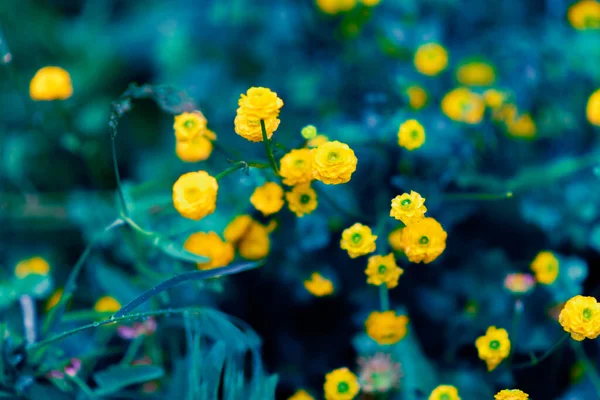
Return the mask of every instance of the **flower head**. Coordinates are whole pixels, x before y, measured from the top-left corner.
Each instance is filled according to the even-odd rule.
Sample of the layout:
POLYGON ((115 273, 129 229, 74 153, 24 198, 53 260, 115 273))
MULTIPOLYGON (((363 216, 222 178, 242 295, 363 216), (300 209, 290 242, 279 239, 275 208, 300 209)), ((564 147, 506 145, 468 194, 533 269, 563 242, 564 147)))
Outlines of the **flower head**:
POLYGON ((41 257, 37 256, 31 258, 20 261, 17 265, 15 269, 15 275, 19 278, 23 278, 29 275, 47 275, 50 271, 50 266, 46 260, 41 257))
POLYGON ((478 352, 479 358, 485 361, 489 372, 492 371, 504 359, 510 354, 511 344, 506 330, 501 328, 499 329, 494 326, 490 326, 487 330, 485 335, 477 338, 475 342, 478 352))
POLYGON ((393 253, 391 253, 386 256, 377 255, 369 257, 367 268, 365 272, 367 276, 367 283, 374 285, 380 285, 385 283, 388 288, 393 288, 397 286, 399 277, 403 274, 404 270, 397 266, 395 258, 393 253))
POLYGON ((340 245, 342 249, 347 250, 350 257, 354 258, 374 252, 376 248, 375 242, 378 237, 373 235, 371 229, 367 226, 358 223, 356 223, 343 231, 340 245))
POLYGON ((308 125, 301 129, 301 134, 304 139, 309 140, 315 138, 317 135, 317 128, 313 125, 308 125))
POLYGON ((410 119, 401 124, 399 128, 398 135, 398 142, 399 146, 403 147, 410 151, 411 151, 420 147, 424 144, 425 140, 425 131, 422 125, 416 120, 410 119))
POLYGON ((276 213, 283 207, 284 203, 283 196, 285 195, 282 187, 276 183, 272 182, 266 182, 263 186, 257 187, 250 198, 250 201, 255 208, 260 211, 266 216, 276 213))
POLYGON ((398 389, 400 386, 400 380, 402 376, 401 368, 399 363, 393 361, 389 354, 377 353, 373 356, 365 358, 362 357, 358 359, 358 364, 360 368, 359 373, 359 382, 362 390, 366 393, 385 393, 393 389, 398 389))
POLYGON ((321 297, 331 295, 334 291, 334 286, 331 280, 327 279, 317 272, 312 272, 310 279, 304 281, 304 286, 308 292, 317 297, 321 297))
POLYGON ((535 137, 537 130, 535 122, 532 118, 530 114, 525 113, 506 120, 506 128, 509 136, 517 138, 527 139, 531 139, 535 137))
POLYGON ((429 400, 462 400, 459 396, 458 391, 456 387, 451 385, 439 385, 433 390, 428 399, 429 400))
POLYGON ((204 134, 207 129, 207 121, 203 114, 197 110, 192 112, 185 112, 174 117, 174 122, 173 127, 175 134, 175 136, 178 141, 185 140, 185 141, 194 139, 198 137, 204 136, 204 134))
POLYGON ((315 400, 309 393, 302 389, 298 389, 290 398, 289 396, 288 400, 315 400))
POLYGON ((444 47, 437 43, 427 43, 420 46, 417 50, 414 56, 414 64, 417 70, 422 74, 429 76, 433 76, 437 75, 447 67, 448 63, 448 53, 444 47))
POLYGON ((368 336, 381 345, 389 345, 397 343, 404 338, 407 332, 407 327, 409 320, 407 316, 403 315, 398 315, 393 311, 382 311, 384 312, 372 311, 366 321, 365 325, 368 336))
POLYGON ((393 250, 396 251, 403 251, 402 242, 402 236, 403 228, 405 227, 399 227, 391 232, 388 236, 388 243, 393 250))
POLYGON ((548 251, 540 251, 531 264, 531 269, 534 271, 536 280, 542 284, 552 284, 558 276, 559 270, 559 261, 552 252, 548 251))
MULTIPOLYGON (((246 114, 242 108, 238 108, 236 117, 234 123, 235 132, 240 136, 252 142, 259 142, 263 141, 261 122, 261 119, 251 114, 246 114)), ((270 139, 280 124, 280 120, 276 117, 272 117, 264 120, 265 129, 267 138, 270 139)))
POLYGON ((320 134, 311 139, 307 141, 307 147, 312 148, 317 147, 320 145, 329 141, 328 137, 324 135, 320 134))
POLYGON ((32 100, 40 101, 61 100, 69 99, 73 92, 72 82, 69 73, 65 70, 59 67, 52 66, 48 66, 42 68, 36 72, 30 83, 30 96, 32 100))
POLYGON ((600 126, 600 89, 598 89, 589 97, 586 108, 586 115, 589 122, 594 125, 600 126))
POLYGON ((581 0, 570 7, 568 11, 568 19, 571 25, 577 30, 600 29, 600 3, 596 0, 581 0))
POLYGON ((494 67, 487 62, 479 61, 473 61, 462 64, 456 71, 456 80, 463 85, 470 86, 488 86, 494 84, 496 77, 494 67))
POLYGON ((295 149, 284 155, 280 161, 280 173, 283 179, 283 183, 289 186, 312 182, 313 178, 312 167, 313 155, 310 149, 302 148, 304 149, 295 149))
POLYGON ((281 109, 284 105, 282 100, 278 97, 276 93, 267 88, 261 87, 251 87, 245 94, 241 94, 238 103, 239 108, 245 115, 254 117, 260 120, 267 120, 278 117, 281 109))
POLYGON ((180 176, 173 186, 173 203, 175 208, 183 217, 195 220, 199 220, 215 211, 217 198, 218 186, 217 180, 204 171, 186 173, 180 176))
POLYGON ((529 397, 529 395, 520 390, 516 389, 504 389, 496 394, 494 397, 495 400, 527 400, 529 397))
POLYGON ((141 336, 147 336, 151 335, 156 331, 157 325, 156 320, 151 317, 140 323, 135 323, 131 326, 123 325, 118 326, 118 333, 121 338, 126 339, 134 339, 141 336))
POLYGON ((419 110, 423 108, 427 103, 428 97, 427 93, 423 87, 417 85, 413 85, 406 89, 406 95, 408 96, 409 102, 410 107, 415 110, 419 110))
POLYGON ((98 312, 116 312, 121 308, 121 304, 113 297, 109 296, 104 296, 97 300, 94 306, 94 310, 98 312))
POLYGON ((209 261, 202 263, 201 262, 197 263, 198 270, 206 270, 221 267, 229 265, 234 258, 234 249, 231 243, 222 240, 216 232, 198 232, 190 235, 187 239, 184 245, 184 248, 191 253, 206 257, 210 259, 209 261))
POLYGON ((442 254, 446 247, 446 242, 447 234, 436 220, 432 218, 426 218, 405 227, 402 232, 402 246, 405 253, 409 260, 414 263, 423 262, 427 264, 435 260, 438 256, 442 254))
POLYGON ((351 180, 352 173, 356 170, 357 160, 353 150, 346 144, 336 141, 332 141, 321 144, 316 148, 312 150, 313 154, 312 172, 314 178, 326 184, 337 184, 346 183, 351 180))
POLYGON ((572 338, 577 341, 581 341, 586 338, 590 339, 594 339, 600 335, 600 305, 594 297, 584 296, 577 295, 567 301, 559 316, 559 322, 565 331, 571 334, 572 338))
POLYGON ((493 110, 495 110, 502 106, 506 98, 506 94, 494 88, 486 90, 483 94, 484 101, 486 106, 493 110))
POLYGON ((420 221, 425 218, 424 215, 427 211, 427 209, 424 205, 425 199, 418 193, 411 190, 410 194, 406 193, 396 196, 391 203, 391 207, 390 216, 403 222, 407 226, 420 221))
POLYGON ((469 88, 459 87, 447 93, 442 100, 441 106, 444 114, 452 120, 469 124, 477 124, 482 121, 485 109, 485 104, 483 98, 479 94, 472 92, 469 88))
POLYGON ((528 293, 535 285, 535 280, 533 276, 529 274, 519 273, 514 273, 507 275, 504 281, 504 287, 511 292, 515 294, 520 294, 520 295, 528 293))
POLYGON ((325 378, 324 388, 325 400, 352 400, 358 394, 360 387, 357 377, 347 368, 339 368, 328 373, 325 378))
POLYGON ((238 241, 237 246, 239 254, 244 258, 250 260, 258 260, 264 258, 269 254, 270 248, 269 230, 263 225, 255 221, 253 221, 241 239, 238 241))
POLYGON ((295 216, 301 217, 314 211, 318 204, 316 191, 307 184, 302 185, 297 185, 290 191, 285 194, 289 209, 297 215, 295 216))
POLYGON ((213 142, 204 136, 198 136, 193 139, 177 141, 176 144, 176 154, 183 162, 196 162, 203 161, 209 158, 213 149, 213 142))
POLYGON ((244 237, 250 228, 251 225, 254 221, 250 215, 244 215, 237 215, 227 226, 224 231, 224 236, 226 240, 231 243, 236 244, 244 237))

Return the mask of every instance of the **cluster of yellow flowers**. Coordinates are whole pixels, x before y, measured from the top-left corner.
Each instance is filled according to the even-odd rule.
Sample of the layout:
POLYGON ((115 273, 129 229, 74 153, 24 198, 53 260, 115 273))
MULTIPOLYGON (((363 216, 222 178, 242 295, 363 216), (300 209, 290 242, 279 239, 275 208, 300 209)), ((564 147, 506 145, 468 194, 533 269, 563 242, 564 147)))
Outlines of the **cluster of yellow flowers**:
POLYGON ((485 361, 487 366, 488 371, 494 370, 503 360, 509 356, 511 348, 511 343, 508 336, 508 332, 504 329, 493 326, 490 326, 487 330, 485 335, 476 339, 475 345, 478 351, 479 358, 485 361))
POLYGON ((207 120, 201 112, 197 111, 183 113, 175 117, 173 126, 176 140, 176 154, 183 162, 196 162, 205 160, 209 158, 213 149, 213 143, 217 138, 215 133, 207 128, 207 120))
POLYGON ((359 3, 367 7, 371 7, 375 6, 380 3, 381 0, 316 0, 316 4, 319 9, 324 13, 334 15, 343 12, 347 12, 353 9, 359 3))

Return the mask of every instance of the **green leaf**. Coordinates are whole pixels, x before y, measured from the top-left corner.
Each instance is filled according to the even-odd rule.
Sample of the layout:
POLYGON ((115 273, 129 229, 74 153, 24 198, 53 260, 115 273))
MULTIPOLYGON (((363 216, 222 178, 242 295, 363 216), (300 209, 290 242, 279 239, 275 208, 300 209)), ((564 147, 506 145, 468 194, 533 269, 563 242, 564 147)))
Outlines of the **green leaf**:
POLYGON ((52 287, 52 282, 49 276, 34 274, 30 274, 23 278, 14 278, 7 282, 0 284, 0 309, 7 308, 20 297, 24 295, 29 295, 35 298, 41 298, 48 294, 52 287))
POLYGON ((202 363, 202 368, 200 372, 201 381, 206 384, 206 399, 218 399, 219 385, 221 380, 221 376, 224 366, 226 358, 226 347, 224 341, 218 341, 212 348, 209 353, 205 356, 203 360, 195 359, 194 363, 202 363))
POLYGON ((115 393, 124 388, 131 385, 138 384, 161 378, 164 374, 164 370, 160 366, 146 365, 132 366, 116 365, 94 374, 94 379, 100 388, 95 393, 99 395, 103 395, 115 393))

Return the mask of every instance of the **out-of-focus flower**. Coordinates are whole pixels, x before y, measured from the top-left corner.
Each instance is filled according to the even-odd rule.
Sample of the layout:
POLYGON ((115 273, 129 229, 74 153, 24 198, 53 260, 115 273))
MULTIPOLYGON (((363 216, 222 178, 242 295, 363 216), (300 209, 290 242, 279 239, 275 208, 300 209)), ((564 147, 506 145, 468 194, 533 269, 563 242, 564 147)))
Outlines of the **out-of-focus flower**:
POLYGON ((307 147, 312 148, 317 147, 320 145, 329 141, 328 137, 324 135, 320 134, 315 137, 316 138, 310 139, 307 143, 307 147))
POLYGON ((238 104, 239 108, 238 113, 240 112, 248 117, 253 117, 257 119, 266 121, 278 117, 281 109, 284 104, 283 102, 276 93, 267 88, 261 87, 251 87, 245 94, 241 94, 238 104))
POLYGON ((94 310, 97 312, 114 312, 118 311, 121 307, 121 305, 114 297, 110 296, 104 296, 97 300, 94 306, 94 310))
POLYGON ((488 86, 494 84, 496 77, 494 67, 489 63, 481 61, 473 61, 462 64, 456 71, 456 80, 463 85, 470 86, 488 86))
POLYGON ((341 184, 350 181, 352 174, 356 169, 357 163, 357 159, 352 149, 346 144, 336 141, 332 141, 321 144, 316 148, 312 149, 313 157, 312 169, 314 178, 326 184, 341 184))
POLYGON ((65 100, 72 96, 73 90, 71 78, 68 72, 60 67, 52 66, 48 66, 42 68, 36 72, 30 83, 30 96, 32 100, 40 101, 61 100, 65 100))
POLYGON ((370 227, 357 223, 356 223, 343 231, 340 245, 342 249, 347 250, 350 257, 354 258, 374 252, 376 248, 376 242, 377 236, 373 235, 370 227))
POLYGON ((192 112, 185 112, 174 117, 174 122, 173 127, 177 141, 190 141, 198 137, 204 136, 204 134, 207 129, 207 121, 203 114, 197 110, 192 112))
POLYGON ((396 196, 391 202, 390 216, 403 222, 407 226, 416 223, 423 219, 427 209, 424 205, 425 199, 418 193, 412 190, 411 192, 396 196))
POLYGON ((284 203, 283 197, 284 195, 284 191, 282 187, 276 183, 272 182, 268 182, 263 185, 256 188, 250 198, 250 202, 256 209, 260 211, 266 216, 276 213, 283 207, 284 203))
POLYGON ((494 370, 503 359, 507 358, 510 352, 511 346, 507 331, 501 328, 499 329, 494 326, 490 326, 487 330, 485 335, 477 338, 475 342, 478 352, 479 358, 485 361, 489 372, 490 371, 494 370))
POLYGON ((50 371, 45 375, 50 379, 57 379, 61 380, 65 378, 65 373, 72 377, 76 376, 80 369, 82 364, 80 358, 71 358, 68 364, 64 366, 62 370, 54 370, 50 371))
POLYGON ((377 5, 379 4, 381 0, 359 0, 361 3, 368 7, 372 7, 377 5))
POLYGON ((417 85, 413 85, 406 89, 406 94, 409 99, 409 104, 411 108, 415 110, 419 110, 423 108, 427 103, 428 97, 427 93, 423 87, 417 85))
POLYGON ((397 343, 404 338, 407 332, 407 327, 409 320, 407 316, 403 315, 396 315, 394 310, 380 312, 376 311, 371 312, 365 323, 367 335, 381 345, 389 345, 397 343))
POLYGON ((522 295, 528 293, 535 285, 535 280, 533 276, 529 274, 519 273, 513 273, 508 275, 507 275, 504 281, 504 287, 511 292, 515 294, 522 295))
POLYGON ((317 297, 321 297, 331 295, 334 291, 334 286, 332 281, 324 277, 320 274, 314 271, 311 275, 310 279, 304 281, 304 286, 308 292, 317 297))
POLYGON ((404 271, 402 268, 398 267, 393 253, 391 253, 386 256, 377 255, 369 257, 367 267, 365 271, 367 277, 367 283, 374 285, 380 285, 385 283, 388 288, 393 288, 397 286, 399 278, 404 271))
POLYGON ((451 119, 455 121, 471 124, 477 124, 482 121, 485 109, 485 104, 483 98, 478 94, 473 92, 467 88, 459 87, 447 93, 442 100, 441 106, 443 113, 451 119))
POLYGON ((270 248, 269 230, 265 226, 255 221, 249 225, 250 226, 248 230, 237 244, 239 253, 244 258, 250 260, 258 260, 264 258, 269 254, 270 248))
POLYGON ((519 138, 530 139, 535 138, 537 130, 535 122, 532 118, 530 114, 525 113, 517 116, 513 119, 508 119, 506 122, 507 131, 510 136, 519 138))
POLYGON ((520 390, 516 389, 504 389, 496 394, 494 398, 496 400, 527 400, 529 397, 529 395, 520 390))
POLYGON ((531 264, 531 268, 535 274, 536 281, 542 284, 552 284, 558 276, 559 272, 559 261, 552 252, 548 251, 540 251, 531 264))
MULTIPOLYGON (((252 142, 259 142, 263 141, 262 130, 260 119, 252 115, 248 115, 238 109, 234 124, 235 132, 240 136, 252 142)), ((270 139, 279 126, 280 122, 278 118, 274 117, 264 121, 266 134, 267 138, 270 139)))
POLYGON ((565 331, 571 334, 572 339, 578 341, 582 341, 586 338, 591 339, 597 338, 600 334, 600 305, 594 297, 577 295, 567 301, 559 316, 559 322, 565 331))
POLYGON ((327 14, 337 14, 337 13, 349 11, 354 8, 356 4, 356 0, 316 0, 316 4, 321 11, 327 14))
POLYGON ((213 145, 211 141, 205 137, 199 136, 189 141, 176 141, 176 154, 183 162, 196 162, 203 161, 209 158, 213 149, 213 145))
POLYGON ((410 151, 418 148, 422 146, 425 141, 425 131, 423 127, 417 120, 412 119, 406 121, 400 125, 398 133, 398 142, 399 146, 403 147, 410 151))
POLYGON ((121 338, 126 339, 133 339, 143 335, 146 336, 152 335, 156 330, 157 327, 156 320, 151 317, 141 323, 135 323, 131 326, 121 325, 118 328, 118 333, 121 338))
POLYGON ((498 108, 502 106, 506 98, 506 94, 496 89, 487 89, 483 94, 484 101, 486 106, 493 110, 497 110, 498 108))
POLYGON ((403 250, 410 261, 414 263, 423 262, 427 264, 435 260, 438 256, 442 254, 446 247, 446 242, 447 234, 439 223, 433 218, 425 218, 420 221, 410 225, 404 228, 402 234, 402 244, 403 250))
POLYGON ((285 194, 289 209, 299 217, 312 213, 316 208, 318 204, 317 199, 317 195, 314 189, 312 189, 308 183, 303 185, 298 185, 292 188, 293 189, 285 194))
POLYGON ((402 376, 401 368, 399 363, 393 361, 389 354, 377 353, 375 355, 367 358, 362 357, 358 359, 359 371, 359 381, 361 388, 364 393, 369 393, 373 394, 382 393, 386 393, 392 390, 400 388, 400 380, 402 376))
POLYGON ((420 46, 417 50, 414 56, 414 64, 417 71, 424 75, 431 76, 437 75, 447 67, 448 63, 448 53, 444 47, 437 43, 427 43, 420 46))
POLYGON ((328 373, 325 377, 324 389, 325 399, 328 400, 352 400, 358 394, 360 387, 356 375, 347 368, 339 368, 328 373))
POLYGON ((461 400, 458 393, 458 389, 454 386, 450 385, 439 385, 433 390, 428 399, 429 400, 461 400))
POLYGON ((61 298, 63 293, 63 289, 58 287, 46 302, 45 308, 47 312, 48 311, 57 305, 61 298))
POLYGON ((237 215, 225 228, 224 233, 225 240, 235 245, 244 237, 249 230, 251 225, 254 221, 250 215, 244 215, 237 215))
POLYGON ((568 19, 570 23, 574 28, 579 30, 596 29, 600 29, 600 3, 595 0, 581 0, 570 7, 568 11, 568 19))
POLYGON ((313 155, 310 149, 302 148, 304 149, 295 149, 284 155, 280 161, 280 174, 283 179, 283 183, 290 186, 307 183, 313 181, 312 166, 313 155))
POLYGON ((304 139, 309 140, 315 138, 317 135, 317 128, 313 125, 308 125, 301 129, 301 134, 304 139))
POLYGON ((403 226, 392 231, 388 236, 388 242, 391 248, 395 251, 403 251, 402 242, 402 238, 403 226))
POLYGON ((215 211, 218 189, 218 184, 217 180, 204 171, 186 173, 180 176, 173 186, 173 203, 174 207, 183 217, 194 220, 199 220, 215 211))
POLYGON ((594 125, 600 126, 600 88, 593 93, 589 97, 586 108, 586 115, 589 122, 594 125))
POLYGON ((302 389, 298 389, 290 398, 289 396, 288 400, 315 400, 309 393, 302 389))
POLYGON ((184 244, 184 248, 190 252, 202 256, 208 257, 210 260, 207 262, 197 264, 198 269, 203 270, 208 270, 229 265, 234 258, 234 249, 231 243, 223 241, 217 233, 212 231, 207 233, 203 232, 194 233, 189 236, 184 244))
POLYGON ((46 276, 50 271, 50 266, 48 262, 42 257, 37 256, 31 258, 20 261, 15 268, 15 276, 19 278, 23 278, 29 275, 41 275, 46 276))

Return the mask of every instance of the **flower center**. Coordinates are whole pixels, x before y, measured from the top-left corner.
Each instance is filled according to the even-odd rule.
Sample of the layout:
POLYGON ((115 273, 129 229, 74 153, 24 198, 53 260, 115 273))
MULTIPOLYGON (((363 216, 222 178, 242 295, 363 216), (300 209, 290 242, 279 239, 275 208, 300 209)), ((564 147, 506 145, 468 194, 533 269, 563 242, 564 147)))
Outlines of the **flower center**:
POLYGON ((387 268, 385 265, 380 265, 378 268, 379 275, 380 274, 384 274, 386 272, 387 268))
POLYGON ((489 344, 490 349, 495 350, 499 349, 500 345, 500 342, 497 340, 492 340, 489 344))
POLYGON ((406 207, 410 205, 411 204, 411 200, 409 199, 405 199, 401 201, 401 205, 402 207, 406 207))
POLYGON ((359 244, 362 239, 362 235, 358 233, 354 233, 351 238, 351 241, 355 244, 359 244))
POLYGON ((306 194, 304 194, 300 196, 300 201, 302 204, 306 204, 310 202, 310 196, 306 194))
POLYGON ((201 194, 201 191, 194 187, 191 187, 186 189, 185 188, 184 197, 187 202, 194 202, 198 200, 201 194))
POLYGON ((301 167, 304 166, 304 160, 302 159, 298 159, 294 161, 294 165, 297 167, 301 167))
POLYGON ((185 127, 189 129, 193 128, 195 125, 195 121, 191 120, 186 120, 184 124, 185 127))
POLYGON ((548 271, 552 271, 554 268, 554 266, 551 262, 549 265, 548 263, 547 269, 548 271))
POLYGON ((348 392, 349 388, 349 385, 345 382, 340 382, 338 385, 337 390, 338 388, 338 393, 344 393, 348 392))
POLYGON ((413 130, 411 133, 411 137, 414 139, 417 139, 419 136, 419 132, 417 130, 413 130))
POLYGON ((429 238, 427 236, 423 236, 419 239, 419 243, 422 245, 427 245, 429 242, 429 238))
POLYGON ((583 311, 583 318, 587 321, 589 321, 592 317, 592 310, 588 308, 585 308, 583 311))
POLYGON ((447 393, 444 393, 439 396, 439 400, 451 400, 450 394, 449 396, 447 393))
POLYGON ((333 162, 338 161, 340 157, 338 153, 336 152, 330 152, 327 157, 327 159, 329 162, 333 162))

